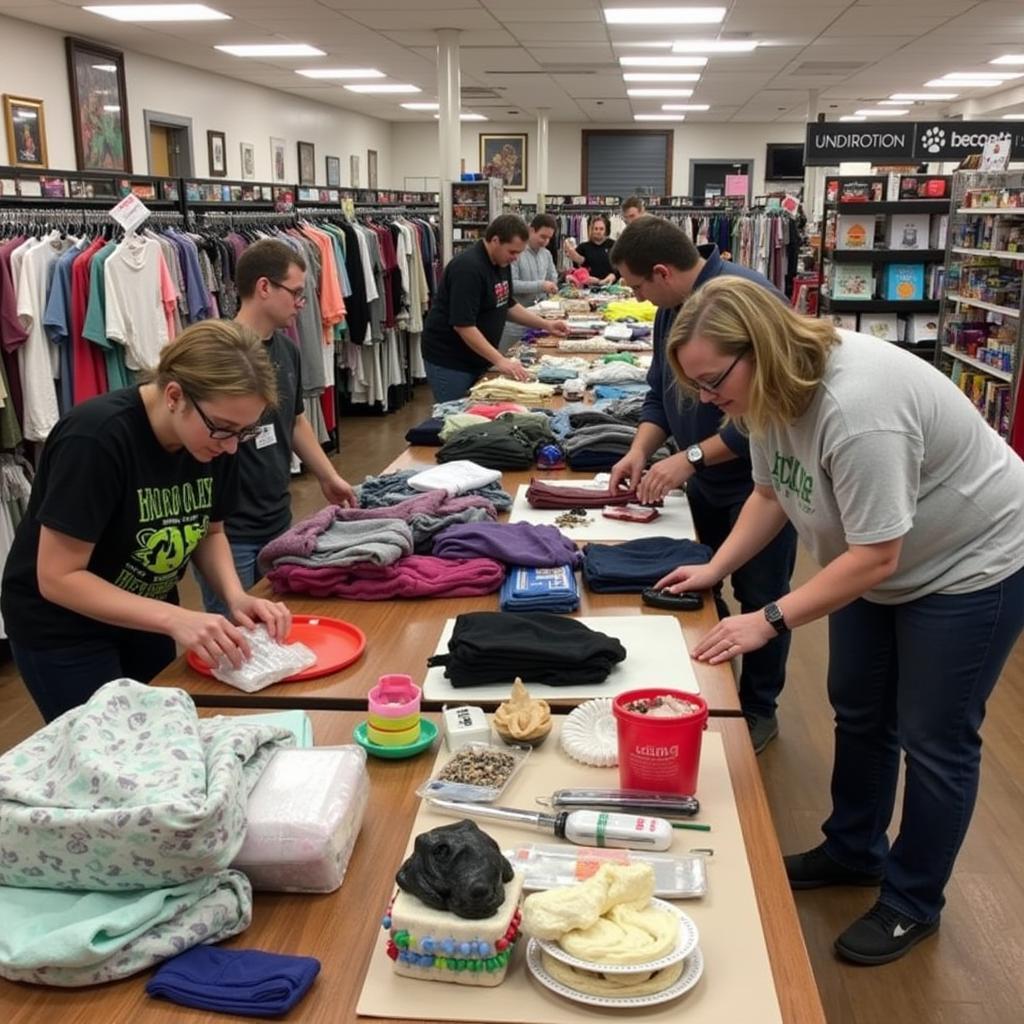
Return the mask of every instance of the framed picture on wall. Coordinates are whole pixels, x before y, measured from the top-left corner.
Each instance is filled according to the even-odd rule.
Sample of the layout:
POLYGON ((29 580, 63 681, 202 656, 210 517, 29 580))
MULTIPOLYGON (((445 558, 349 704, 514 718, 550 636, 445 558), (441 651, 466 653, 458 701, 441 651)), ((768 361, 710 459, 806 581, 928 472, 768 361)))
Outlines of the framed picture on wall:
POLYGON ((297 145, 298 161, 298 183, 302 185, 311 185, 315 183, 315 147, 313 143, 299 141, 297 145))
POLYGON ((378 154, 376 150, 367 150, 367 187, 371 189, 378 189, 378 154))
POLYGON ((522 191, 527 189, 527 134, 510 134, 498 135, 481 133, 479 137, 480 151, 480 170, 485 178, 496 177, 501 178, 506 190, 522 191))
POLYGON ((286 161, 285 150, 286 144, 284 139, 270 137, 272 181, 276 183, 283 183, 285 180, 286 168, 285 170, 286 161))
POLYGON ((252 143, 240 142, 240 156, 241 176, 243 180, 255 180, 255 148, 252 143))
POLYGON ((76 157, 78 170, 108 170, 132 172, 123 54, 92 43, 66 36, 66 44, 76 157))
POLYGON ((339 157, 335 156, 325 156, 326 172, 326 184, 331 187, 340 187, 341 183, 340 177, 341 171, 341 162, 339 157))
POLYGON ((8 157, 13 166, 43 168, 48 167, 43 101, 4 94, 4 117, 6 130, 8 157))
POLYGON ((226 138, 223 132, 207 130, 209 176, 214 177, 226 177, 227 173, 226 160, 226 138))
POLYGON ((360 177, 359 156, 354 154, 350 156, 350 188, 356 188, 360 187, 360 177))

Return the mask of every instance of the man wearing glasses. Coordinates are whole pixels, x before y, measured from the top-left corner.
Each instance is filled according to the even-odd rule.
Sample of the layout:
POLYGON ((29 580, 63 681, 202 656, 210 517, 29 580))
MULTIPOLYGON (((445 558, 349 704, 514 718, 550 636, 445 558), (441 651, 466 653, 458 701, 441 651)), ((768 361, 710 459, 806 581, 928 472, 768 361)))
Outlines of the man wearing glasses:
MULTIPOLYGON (((648 376, 649 389, 635 440, 626 455, 611 470, 611 488, 627 483, 636 487, 640 502, 654 502, 684 484, 699 539, 716 550, 728 535, 753 487, 748 440, 727 418, 730 404, 730 377, 738 358, 695 384, 711 401, 695 401, 680 395, 665 359, 666 343, 678 309, 690 295, 708 281, 721 275, 735 275, 754 281, 785 301, 784 296, 759 272, 723 260, 714 244, 697 247, 679 227, 664 219, 648 215, 634 220, 620 236, 609 256, 625 284, 632 288, 637 299, 650 301, 659 308, 654 325, 654 357, 648 376), (669 435, 674 438, 681 451, 644 471, 650 457, 669 435)), ((740 680, 740 699, 755 751, 759 753, 777 735, 776 702, 784 684, 790 636, 786 632, 744 658, 740 680)), ((788 593, 796 552, 796 533, 789 523, 764 550, 731 575, 734 595, 744 613, 758 611, 788 593)), ((719 596, 715 597, 721 617, 729 611, 719 596)))
MULTIPOLYGON (((248 591, 261 577, 256 558, 263 546, 286 530, 291 523, 290 474, 292 451, 317 478, 326 500, 333 504, 356 506, 357 500, 352 487, 336 472, 303 412, 299 346, 285 333, 306 303, 306 264, 301 254, 283 241, 264 238, 248 247, 238 260, 234 277, 241 305, 234 320, 254 330, 263 339, 277 374, 278 402, 275 408, 266 412, 254 431, 250 431, 238 451, 240 494, 236 512, 227 519, 225 527, 241 583, 248 591)), ((197 571, 206 611, 224 612, 216 595, 197 571)), ((213 437, 213 425, 207 423, 213 437)))

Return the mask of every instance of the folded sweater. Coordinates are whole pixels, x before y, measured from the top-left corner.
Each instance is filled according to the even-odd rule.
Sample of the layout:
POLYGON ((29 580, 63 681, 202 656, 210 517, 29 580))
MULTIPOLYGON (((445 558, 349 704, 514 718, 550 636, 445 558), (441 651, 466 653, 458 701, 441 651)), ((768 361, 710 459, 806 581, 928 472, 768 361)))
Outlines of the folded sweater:
MULTIPOLYGON (((396 505, 411 498, 422 498, 422 494, 408 486, 408 480, 422 470, 416 469, 409 469, 381 475, 368 477, 356 488, 361 510, 373 509, 396 505)), ((497 510, 506 510, 511 507, 512 497, 496 482, 480 488, 472 492, 473 496, 483 498, 497 510)))
POLYGON ((576 568, 582 562, 582 556, 575 544, 555 526, 520 523, 485 523, 463 524, 448 527, 435 536, 433 550, 435 556, 445 558, 463 558, 482 557, 491 558, 506 564, 541 567, 552 567, 569 564, 576 568))

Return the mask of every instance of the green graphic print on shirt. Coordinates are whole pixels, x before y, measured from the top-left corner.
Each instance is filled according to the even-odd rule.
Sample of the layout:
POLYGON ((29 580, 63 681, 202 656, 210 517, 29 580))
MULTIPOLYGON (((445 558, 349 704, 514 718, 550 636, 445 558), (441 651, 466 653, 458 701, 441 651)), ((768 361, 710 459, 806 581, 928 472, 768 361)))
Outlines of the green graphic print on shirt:
POLYGON ((788 496, 793 496, 803 512, 813 515, 815 510, 813 503, 814 479, 795 456, 783 454, 775 450, 771 474, 774 485, 777 491, 788 496))
POLYGON ((135 535, 137 548, 114 582, 121 590, 162 601, 175 586, 187 561, 208 531, 213 500, 213 476, 167 487, 137 489, 138 521, 142 528, 135 535))

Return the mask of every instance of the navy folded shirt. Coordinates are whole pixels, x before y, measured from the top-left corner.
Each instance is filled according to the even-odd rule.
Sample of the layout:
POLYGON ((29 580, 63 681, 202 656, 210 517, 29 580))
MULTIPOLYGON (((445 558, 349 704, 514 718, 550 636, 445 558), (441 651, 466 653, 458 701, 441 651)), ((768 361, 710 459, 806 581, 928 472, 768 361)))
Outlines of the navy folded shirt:
POLYGON ((710 547, 693 541, 659 537, 645 537, 615 545, 589 543, 584 549, 583 574, 586 585, 592 592, 626 593, 639 592, 651 586, 674 569, 683 564, 704 564, 710 561, 713 553, 710 547))

